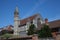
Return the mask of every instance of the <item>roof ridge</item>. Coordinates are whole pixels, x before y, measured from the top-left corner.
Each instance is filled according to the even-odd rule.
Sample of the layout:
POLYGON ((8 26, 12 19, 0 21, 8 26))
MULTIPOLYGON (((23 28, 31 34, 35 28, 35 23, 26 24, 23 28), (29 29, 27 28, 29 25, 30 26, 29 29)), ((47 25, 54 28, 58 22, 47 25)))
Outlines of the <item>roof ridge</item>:
POLYGON ((32 15, 26 18, 22 19, 23 20, 27 19, 34 16, 41 15, 39 14, 35 14, 33 15, 32 15))

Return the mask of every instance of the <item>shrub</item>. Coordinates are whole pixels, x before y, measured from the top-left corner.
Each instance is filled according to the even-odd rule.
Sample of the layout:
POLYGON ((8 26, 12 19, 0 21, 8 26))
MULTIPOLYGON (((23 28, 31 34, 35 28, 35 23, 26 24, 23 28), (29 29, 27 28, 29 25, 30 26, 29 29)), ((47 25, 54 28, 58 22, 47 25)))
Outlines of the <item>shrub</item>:
POLYGON ((35 25, 33 24, 32 23, 29 27, 27 35, 28 34, 29 35, 33 35, 35 32, 35 25))
POLYGON ((48 25, 44 25, 44 26, 40 31, 39 29, 38 36, 43 38, 44 37, 52 37, 51 31, 48 25))

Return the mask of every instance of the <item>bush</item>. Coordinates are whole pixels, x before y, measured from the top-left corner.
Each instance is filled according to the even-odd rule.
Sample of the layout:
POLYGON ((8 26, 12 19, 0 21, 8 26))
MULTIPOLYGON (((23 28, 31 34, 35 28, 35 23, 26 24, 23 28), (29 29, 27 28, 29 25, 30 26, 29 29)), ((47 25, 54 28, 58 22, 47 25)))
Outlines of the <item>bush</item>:
POLYGON ((28 30, 28 34, 27 32, 28 35, 33 35, 35 32, 35 25, 33 24, 31 24, 28 30))
POLYGON ((7 39, 11 37, 12 37, 12 35, 7 33, 3 35, 2 36, 2 37, 7 39))
POLYGON ((11 34, 13 34, 14 31, 13 30, 9 31, 7 30, 3 30, 0 32, 0 36, 6 34, 6 33, 11 34))

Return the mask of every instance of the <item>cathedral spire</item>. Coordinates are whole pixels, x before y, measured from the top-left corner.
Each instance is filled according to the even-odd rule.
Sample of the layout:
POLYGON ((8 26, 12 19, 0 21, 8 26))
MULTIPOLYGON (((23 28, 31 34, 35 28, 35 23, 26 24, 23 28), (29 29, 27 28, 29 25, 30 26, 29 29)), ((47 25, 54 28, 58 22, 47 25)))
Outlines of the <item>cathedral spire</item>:
POLYGON ((17 5, 14 12, 14 16, 16 17, 19 16, 19 12, 18 7, 17 5))

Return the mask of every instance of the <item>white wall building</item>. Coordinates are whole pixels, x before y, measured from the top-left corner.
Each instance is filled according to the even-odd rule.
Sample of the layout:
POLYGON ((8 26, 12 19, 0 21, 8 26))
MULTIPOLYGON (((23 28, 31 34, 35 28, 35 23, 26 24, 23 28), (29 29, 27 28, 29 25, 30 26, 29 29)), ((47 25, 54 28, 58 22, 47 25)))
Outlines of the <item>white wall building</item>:
POLYGON ((29 17, 22 20, 19 20, 19 14, 18 7, 16 7, 14 14, 14 35, 22 35, 20 36, 24 35, 23 36, 25 35, 26 36, 27 31, 31 23, 33 23, 36 27, 37 29, 38 27, 38 25, 36 24, 40 23, 40 24, 44 23, 44 21, 42 17, 40 16, 42 15, 36 14, 34 15, 29 17))

